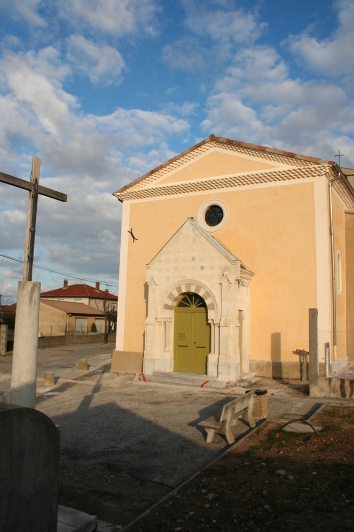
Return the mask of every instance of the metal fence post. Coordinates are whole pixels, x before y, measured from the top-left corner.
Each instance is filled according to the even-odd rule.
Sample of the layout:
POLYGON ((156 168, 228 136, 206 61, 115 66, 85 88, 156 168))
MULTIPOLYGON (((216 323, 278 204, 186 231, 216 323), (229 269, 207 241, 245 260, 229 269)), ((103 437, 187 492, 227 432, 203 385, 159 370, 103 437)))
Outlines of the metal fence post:
POLYGON ((309 380, 310 384, 316 382, 319 375, 318 345, 318 309, 309 309, 309 380))

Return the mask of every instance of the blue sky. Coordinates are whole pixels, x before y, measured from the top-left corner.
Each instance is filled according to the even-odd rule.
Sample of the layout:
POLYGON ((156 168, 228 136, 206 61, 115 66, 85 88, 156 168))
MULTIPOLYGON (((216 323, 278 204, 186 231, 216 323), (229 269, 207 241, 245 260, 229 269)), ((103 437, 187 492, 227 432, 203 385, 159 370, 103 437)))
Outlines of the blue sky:
MULTIPOLYGON (((28 179, 32 155, 42 158, 41 184, 68 193, 69 201, 65 204, 41 197, 39 201, 35 258, 36 263, 77 276, 106 281, 114 292, 117 285, 121 206, 110 193, 211 134, 274 147, 334 160, 339 149, 344 155, 341 165, 354 167, 354 111, 353 106, 354 52, 354 0, 260 0, 164 0, 0 0, 1 13, 0 98, 0 171, 28 179)), ((0 253, 22 259, 26 219, 27 193, 0 183, 0 253)), ((21 279, 21 264, 0 257, 0 290, 4 302, 12 302, 16 295, 17 281, 21 279)), ((62 286, 64 276, 36 269, 33 277, 46 289, 62 286)))

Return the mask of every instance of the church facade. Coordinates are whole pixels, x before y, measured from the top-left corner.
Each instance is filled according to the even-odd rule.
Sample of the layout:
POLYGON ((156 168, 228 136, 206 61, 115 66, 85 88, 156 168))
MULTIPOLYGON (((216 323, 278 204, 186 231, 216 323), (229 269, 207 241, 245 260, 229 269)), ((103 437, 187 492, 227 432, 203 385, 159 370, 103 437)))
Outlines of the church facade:
MULTIPOLYGON (((353 289, 349 273, 353 262, 354 193, 350 183, 339 167, 333 162, 212 136, 206 139, 113 194, 123 203, 121 238, 117 338, 111 371, 155 373, 197 373, 219 381, 234 381, 244 373, 252 372, 258 375, 300 378, 300 365, 296 349, 308 349, 308 308, 318 308, 320 331, 333 331, 333 322, 339 331, 354 330, 354 304, 353 289)), ((340 356, 352 356, 345 346, 340 356)))

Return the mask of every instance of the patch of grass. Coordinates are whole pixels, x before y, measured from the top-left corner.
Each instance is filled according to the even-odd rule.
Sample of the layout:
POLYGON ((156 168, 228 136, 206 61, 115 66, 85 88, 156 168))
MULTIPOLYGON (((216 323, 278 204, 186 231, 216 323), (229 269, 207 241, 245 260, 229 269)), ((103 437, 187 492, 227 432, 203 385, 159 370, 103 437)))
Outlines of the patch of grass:
POLYGON ((261 449, 261 447, 259 446, 253 446, 251 447, 245 451, 245 456, 250 457, 255 455, 259 453, 261 449))
POLYGON ((268 442, 271 444, 283 445, 289 442, 295 441, 302 437, 297 434, 299 433, 281 431, 281 428, 278 429, 269 433, 267 437, 268 442))
POLYGON ((334 432, 338 432, 342 430, 341 426, 334 423, 324 423, 322 427, 322 431, 323 433, 334 432))
POLYGON ((322 415, 326 417, 335 417, 337 418, 339 414, 338 408, 334 407, 327 407, 322 411, 322 415))

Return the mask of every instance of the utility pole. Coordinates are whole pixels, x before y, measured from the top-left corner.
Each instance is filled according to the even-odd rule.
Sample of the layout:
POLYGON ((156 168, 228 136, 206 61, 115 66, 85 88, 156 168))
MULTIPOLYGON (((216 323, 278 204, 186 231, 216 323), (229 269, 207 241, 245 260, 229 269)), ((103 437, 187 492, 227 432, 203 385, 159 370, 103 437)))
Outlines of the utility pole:
POLYGON ((16 322, 14 340, 10 398, 11 403, 32 408, 36 408, 36 390, 38 343, 38 331, 40 296, 40 283, 32 282, 34 251, 38 195, 43 195, 63 202, 67 202, 67 195, 39 185, 40 173, 40 159, 33 156, 31 174, 29 182, 7 174, 0 172, 0 182, 21 188, 29 191, 26 234, 24 254, 23 280, 18 283, 18 294, 16 310, 16 322))

